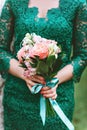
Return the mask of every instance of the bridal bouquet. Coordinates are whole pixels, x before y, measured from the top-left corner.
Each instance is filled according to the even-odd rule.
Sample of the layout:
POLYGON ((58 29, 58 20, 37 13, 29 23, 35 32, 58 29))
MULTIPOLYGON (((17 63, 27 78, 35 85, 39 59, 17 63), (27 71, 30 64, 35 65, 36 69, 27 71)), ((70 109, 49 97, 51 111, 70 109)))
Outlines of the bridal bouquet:
POLYGON ((51 78, 58 72, 56 71, 60 66, 61 64, 62 59, 61 61, 61 51, 60 47, 57 46, 57 42, 56 41, 47 39, 37 35, 34 33, 31 34, 27 33, 24 38, 22 42, 22 46, 20 50, 18 51, 17 56, 18 59, 22 66, 22 67, 26 68, 25 71, 25 75, 28 76, 34 75, 37 74, 41 75, 46 79, 51 78), (56 68, 56 62, 57 64, 57 69, 56 68))
MULTIPOLYGON (((25 72, 24 75, 29 77, 30 76, 37 74, 43 76, 45 78, 46 82, 46 86, 53 87, 58 83, 58 80, 55 78, 53 78, 56 74, 62 63, 62 57, 61 48, 57 45, 58 43, 54 40, 50 40, 42 37, 33 33, 31 34, 27 33, 22 41, 22 46, 20 50, 18 51, 17 56, 18 59, 21 65, 21 66, 25 68, 25 72)), ((42 113, 42 117, 43 125, 45 122, 45 116, 50 115, 54 115, 55 113, 53 109, 52 105, 49 100, 50 99, 44 99, 44 97, 42 97, 40 107, 44 106, 43 107, 44 108, 39 108, 41 109, 40 113, 42 113), (44 101, 44 105, 43 104, 44 101), (44 116, 43 114, 44 112, 44 116)), ((36 84, 38 85, 32 87, 32 92, 34 93, 38 93, 44 85, 40 84, 36 84)))

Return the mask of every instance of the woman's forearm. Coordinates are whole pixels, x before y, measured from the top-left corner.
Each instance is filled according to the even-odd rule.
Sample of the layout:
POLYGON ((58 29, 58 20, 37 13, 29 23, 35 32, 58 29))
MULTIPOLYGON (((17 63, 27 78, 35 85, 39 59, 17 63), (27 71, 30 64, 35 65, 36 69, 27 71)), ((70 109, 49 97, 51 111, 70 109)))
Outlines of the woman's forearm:
POLYGON ((73 66, 72 65, 68 65, 66 66, 59 71, 56 76, 59 80, 59 84, 60 84, 69 80, 73 77, 73 66))
MULTIPOLYGON (((66 66, 59 71, 56 76, 59 80, 59 84, 60 84, 69 80, 73 77, 73 66, 72 65, 68 65, 66 66)), ((24 72, 24 68, 20 67, 20 65, 18 61, 14 59, 11 59, 10 63, 10 67, 9 72, 10 73, 15 76, 24 80, 25 79, 24 72)))
POLYGON ((20 67, 20 63, 16 60, 15 59, 11 59, 10 62, 10 64, 9 73, 19 78, 23 79, 26 83, 26 84, 31 91, 32 86, 33 86, 37 83, 43 84, 44 82, 45 84, 44 78, 40 76, 36 75, 33 75, 33 79, 31 75, 31 77, 28 77, 24 76, 24 70, 25 72, 24 68, 20 67))
POLYGON ((19 78, 24 79, 24 68, 20 67, 20 66, 19 62, 15 59, 11 59, 10 62, 10 64, 9 73, 19 78))

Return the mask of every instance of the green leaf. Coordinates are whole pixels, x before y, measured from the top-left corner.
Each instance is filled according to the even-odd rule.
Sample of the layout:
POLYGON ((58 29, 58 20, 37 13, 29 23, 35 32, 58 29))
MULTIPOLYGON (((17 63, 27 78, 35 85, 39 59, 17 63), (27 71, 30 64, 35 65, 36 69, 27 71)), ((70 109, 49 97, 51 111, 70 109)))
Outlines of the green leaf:
POLYGON ((30 58, 31 60, 30 65, 34 68, 36 68, 38 63, 38 57, 33 57, 35 58, 31 57, 30 58))
POLYGON ((36 68, 37 66, 37 62, 33 63, 30 63, 30 64, 32 68, 36 68))
POLYGON ((53 72, 55 73, 59 71, 61 66, 63 62, 62 59, 58 58, 53 66, 53 72))
POLYGON ((52 68, 53 63, 54 65, 55 59, 55 55, 51 55, 47 58, 46 65, 47 63, 49 67, 52 68))
POLYGON ((48 73, 48 65, 43 61, 38 61, 37 68, 37 73, 42 74, 42 75, 45 74, 47 75, 48 73))

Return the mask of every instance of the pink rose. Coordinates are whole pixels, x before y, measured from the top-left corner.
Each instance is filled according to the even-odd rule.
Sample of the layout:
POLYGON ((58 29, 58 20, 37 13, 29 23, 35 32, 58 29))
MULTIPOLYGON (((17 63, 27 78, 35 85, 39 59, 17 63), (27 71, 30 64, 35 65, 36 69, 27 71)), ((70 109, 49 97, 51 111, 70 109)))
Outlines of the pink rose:
POLYGON ((44 59, 44 58, 48 57, 49 52, 47 44, 43 42, 35 44, 31 51, 30 52, 30 57, 39 56, 40 59, 44 59))
POLYGON ((22 56, 23 58, 25 54, 25 50, 23 46, 18 52, 17 55, 17 57, 20 63, 24 62, 23 61, 22 56))

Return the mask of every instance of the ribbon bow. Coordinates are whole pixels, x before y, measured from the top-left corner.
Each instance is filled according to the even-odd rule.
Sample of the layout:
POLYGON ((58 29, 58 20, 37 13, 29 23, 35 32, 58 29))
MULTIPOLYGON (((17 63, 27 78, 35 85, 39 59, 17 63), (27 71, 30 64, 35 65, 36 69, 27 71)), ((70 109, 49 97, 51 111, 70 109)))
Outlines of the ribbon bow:
MULTIPOLYGON (((49 101, 52 106, 54 110, 63 122, 68 128, 70 130, 74 130, 74 126, 73 125, 70 121, 66 116, 56 101, 57 100, 51 100, 53 99, 49 98, 49 101)), ((40 114, 42 121, 43 125, 45 125, 46 115, 46 100, 41 94, 40 101, 40 114)), ((44 86, 43 84, 37 84, 33 86, 31 92, 34 94, 36 94, 40 92, 40 91, 44 86)), ((59 82, 57 78, 53 78, 49 81, 47 81, 45 86, 50 86, 48 87, 52 88, 56 86, 55 85, 59 82)))

